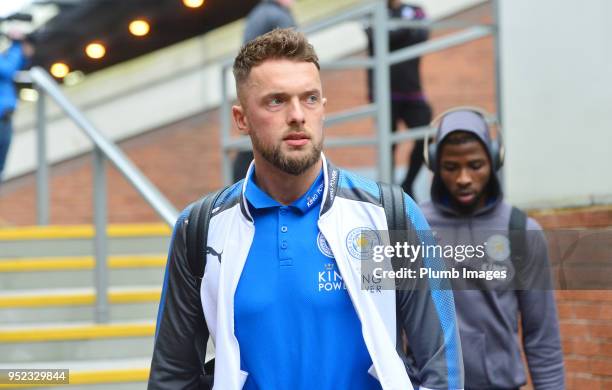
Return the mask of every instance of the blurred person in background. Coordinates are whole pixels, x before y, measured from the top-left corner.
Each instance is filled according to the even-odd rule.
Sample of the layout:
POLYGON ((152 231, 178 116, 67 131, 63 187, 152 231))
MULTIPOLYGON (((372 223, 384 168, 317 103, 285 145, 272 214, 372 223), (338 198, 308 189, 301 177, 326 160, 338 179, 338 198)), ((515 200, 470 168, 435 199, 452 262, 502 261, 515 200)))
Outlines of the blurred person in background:
POLYGON ((467 288, 455 288, 454 294, 464 360, 465 389, 517 389, 527 383, 520 347, 522 343, 535 390, 561 390, 565 388, 563 355, 561 347, 555 296, 550 283, 550 268, 546 240, 538 223, 504 201, 500 183, 496 172, 503 163, 503 144, 492 139, 484 110, 469 108, 459 108, 447 112, 431 125, 437 126, 436 143, 429 146, 425 160, 434 174, 431 190, 431 200, 421 205, 426 218, 439 239, 446 245, 471 244, 465 240, 486 239, 488 245, 491 238, 511 232, 507 241, 488 246, 482 264, 474 259, 460 263, 462 267, 481 270, 488 269, 505 270, 512 279, 496 281, 497 285, 490 284, 472 285, 467 288), (516 237, 522 237, 521 245, 515 246, 516 237), (522 339, 518 338, 519 319, 522 331, 522 339), (497 251, 491 255, 490 249, 497 251))
POLYGON ((12 30, 7 35, 11 42, 10 46, 0 56, 0 184, 13 133, 12 124, 12 116, 17 104, 17 97, 13 79, 16 73, 25 67, 28 59, 33 55, 34 51, 33 46, 25 40, 24 34, 16 30, 12 30))
MULTIPOLYGON (((420 65, 420 58, 416 58, 393 65, 390 69, 391 115, 392 130, 396 132, 400 119, 409 129, 428 125, 432 118, 432 111, 421 88, 420 65)), ((398 28, 389 30, 389 49, 391 52, 428 40, 428 29, 418 28, 398 28)), ((413 149, 409 158, 407 173, 401 185, 404 191, 412 197, 414 193, 413 185, 423 163, 423 140, 415 140, 413 149)), ((400 0, 388 0, 388 6, 389 18, 416 21, 424 20, 426 16, 423 8, 413 5, 405 4, 400 0)), ((371 27, 365 29, 368 39, 368 52, 371 57, 374 53, 373 31, 371 27)), ((373 102, 374 94, 374 74, 370 68, 368 75, 369 99, 373 102)))
MULTIPOLYGON (((277 28, 287 28, 296 27, 296 23, 292 15, 291 10, 294 0, 263 0, 247 15, 246 25, 243 38, 243 44, 260 36, 277 28)), ((234 181, 238 181, 245 176, 249 166, 254 157, 252 151, 239 151, 236 156, 233 167, 233 177, 234 181)))

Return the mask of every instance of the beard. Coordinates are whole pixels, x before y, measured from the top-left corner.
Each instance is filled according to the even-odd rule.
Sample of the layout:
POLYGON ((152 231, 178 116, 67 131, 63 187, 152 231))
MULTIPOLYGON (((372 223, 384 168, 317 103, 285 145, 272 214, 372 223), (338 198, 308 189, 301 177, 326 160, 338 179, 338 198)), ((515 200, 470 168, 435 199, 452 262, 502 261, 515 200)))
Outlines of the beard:
POLYGON ((273 145, 268 145, 263 142, 253 133, 251 138, 254 150, 255 150, 267 161, 275 167, 282 171, 291 175, 298 176, 306 171, 319 161, 322 149, 322 139, 316 143, 313 142, 311 150, 307 154, 300 156, 292 157, 285 153, 281 149, 281 144, 273 145))
POLYGON ((451 195, 451 202, 458 213, 464 215, 470 215, 474 213, 480 209, 485 204, 488 197, 489 192, 488 187, 484 187, 481 191, 477 193, 472 201, 468 203, 462 203, 458 201, 454 195, 451 195))
POLYGON ((453 198, 452 202, 459 213, 465 215, 473 214, 477 209, 481 200, 484 196, 483 193, 480 193, 475 196, 474 200, 467 204, 461 203, 453 198))

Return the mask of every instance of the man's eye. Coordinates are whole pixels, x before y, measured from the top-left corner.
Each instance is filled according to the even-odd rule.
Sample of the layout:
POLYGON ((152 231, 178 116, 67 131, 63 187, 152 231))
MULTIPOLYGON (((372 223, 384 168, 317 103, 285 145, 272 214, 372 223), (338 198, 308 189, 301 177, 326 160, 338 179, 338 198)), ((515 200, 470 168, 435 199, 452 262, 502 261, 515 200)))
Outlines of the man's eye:
POLYGON ((274 106, 280 105, 282 102, 283 101, 279 98, 271 98, 269 101, 269 105, 274 106))
POLYGON ((309 95, 307 99, 307 102, 313 104, 318 102, 319 101, 319 97, 316 95, 309 95))

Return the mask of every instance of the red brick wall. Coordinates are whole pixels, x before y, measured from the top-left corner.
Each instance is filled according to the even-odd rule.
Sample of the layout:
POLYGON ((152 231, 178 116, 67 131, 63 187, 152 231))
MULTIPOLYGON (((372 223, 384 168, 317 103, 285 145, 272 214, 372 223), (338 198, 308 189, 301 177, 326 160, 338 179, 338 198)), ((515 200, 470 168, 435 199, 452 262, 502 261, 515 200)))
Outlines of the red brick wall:
POLYGON ((568 389, 612 389, 612 291, 559 291, 557 297, 560 323, 567 375, 568 389))
MULTIPOLYGON (((568 389, 612 389, 612 291, 597 291, 557 291, 557 299, 563 348, 565 357, 567 384, 568 389)), ((542 211, 530 213, 545 229, 586 228, 608 228, 612 226, 612 206, 604 207, 599 207, 542 211)))
MULTIPOLYGON (((152 182, 180 209, 202 194, 221 185, 220 160, 217 111, 200 114, 130 140, 122 142, 120 146, 152 182)), ((612 292, 567 292, 557 293, 569 389, 612 389, 612 292)), ((436 114, 455 105, 478 105, 495 112, 495 91, 492 38, 485 39, 424 57, 422 66, 424 88, 436 114)), ((92 189, 90 155, 62 163, 52 169, 51 197, 51 221, 57 224, 89 223, 92 219, 92 189)), ((0 224, 26 225, 35 223, 34 176, 29 175, 4 184, 0 188, 0 224)), ((114 169, 108 169, 110 222, 137 222, 160 221, 138 195, 114 169)), ((323 75, 324 91, 329 100, 328 113, 366 104, 365 71, 324 71, 323 75)), ((612 225, 612 208, 601 208, 552 212, 532 213, 545 228, 572 227, 576 226, 601 227, 612 225)), ((376 156, 373 148, 330 149, 326 154, 338 165, 352 167, 374 165, 376 156)), ((370 119, 327 129, 327 137, 333 137, 373 134, 373 123, 370 119)), ((462 20, 490 21, 490 9, 486 4, 459 15, 462 20)), ((397 149, 396 157, 400 163, 404 162, 411 145, 407 144, 397 149)))

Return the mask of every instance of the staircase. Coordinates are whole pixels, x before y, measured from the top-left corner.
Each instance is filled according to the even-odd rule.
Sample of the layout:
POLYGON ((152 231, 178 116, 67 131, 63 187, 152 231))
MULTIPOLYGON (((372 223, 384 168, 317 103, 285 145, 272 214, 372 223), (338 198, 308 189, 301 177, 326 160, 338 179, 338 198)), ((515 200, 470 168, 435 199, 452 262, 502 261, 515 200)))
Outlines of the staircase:
MULTIPOLYGON (((110 322, 103 324, 94 323, 95 299, 94 285, 93 230, 92 226, 61 226, 0 229, 0 368, 54 368, 69 369, 70 385, 53 386, 52 389, 145 389, 152 352, 156 318, 171 230, 165 225, 109 225, 108 230, 108 249, 110 322)), ((0 388, 13 388, 6 385, 0 384, 0 388)))

